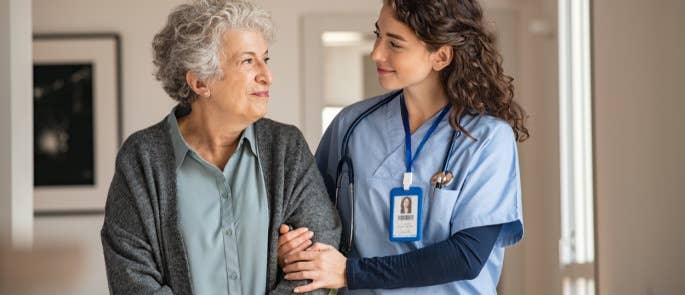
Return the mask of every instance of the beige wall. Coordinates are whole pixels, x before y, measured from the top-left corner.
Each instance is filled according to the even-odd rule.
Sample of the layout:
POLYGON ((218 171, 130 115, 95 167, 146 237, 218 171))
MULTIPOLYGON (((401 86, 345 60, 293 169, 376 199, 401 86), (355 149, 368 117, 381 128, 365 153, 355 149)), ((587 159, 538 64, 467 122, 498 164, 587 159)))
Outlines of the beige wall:
MULTIPOLYGON (((123 61, 123 117, 124 137, 158 121, 168 113, 173 104, 153 76, 151 41, 154 35, 163 25, 168 14, 173 7, 184 1, 180 0, 139 1, 135 0, 100 1, 88 0, 33 0, 33 29, 35 33, 66 32, 88 32, 109 31, 118 32, 121 36, 123 61)), ((301 48, 300 23, 302 15, 331 13, 364 14, 375 13, 379 5, 377 1, 363 0, 331 1, 305 0, 260 0, 256 1, 271 11, 276 25, 276 41, 270 49, 272 59, 271 68, 275 80, 271 91, 272 99, 268 116, 277 120, 301 126, 301 48)), ((100 217, 72 217, 52 218, 38 217, 35 222, 36 247, 67 243, 80 245, 86 260, 85 267, 77 292, 73 294, 107 294, 105 270, 99 236, 100 217)))
POLYGON ((519 53, 518 70, 515 77, 516 97, 529 114, 528 126, 531 136, 528 141, 519 144, 525 235, 521 244, 508 253, 503 280, 504 285, 503 294, 539 295, 561 294, 560 286, 558 256, 558 243, 560 236, 560 207, 558 97, 557 45, 556 30, 556 1, 544 0, 521 0, 516 4, 520 12, 517 43, 519 53), (532 32, 529 27, 533 22, 547 27, 547 32, 532 32))
POLYGON ((324 95, 325 105, 339 106, 343 106, 351 104, 363 98, 363 56, 370 50, 372 45, 366 44, 358 44, 360 45, 340 46, 326 46, 323 48, 324 54, 324 59, 323 63, 324 71, 324 77, 323 81, 324 87, 324 95))
MULTIPOLYGON (((515 30, 520 33, 514 38, 508 37, 518 53, 517 61, 505 61, 506 72, 516 71, 517 96, 530 113, 531 140, 520 145, 526 236, 522 243, 508 251, 503 280, 503 294, 557 294, 557 250, 559 218, 558 142, 556 76, 556 41, 553 37, 531 34, 527 28, 531 20, 544 20, 552 25, 556 22, 554 0, 492 0, 482 2, 486 8, 498 8, 513 9, 519 17, 515 30)), ((123 62, 124 136, 160 120, 169 110, 172 103, 152 76, 152 71, 150 42, 154 34, 162 25, 171 8, 182 0, 148 1, 121 0, 117 1, 69 0, 33 0, 33 26, 36 33, 110 31, 119 32, 122 38, 123 62)), ((269 117, 302 127, 302 64, 301 31, 302 15, 343 14, 376 14, 380 0, 356 0, 340 1, 318 0, 256 0, 272 11, 276 29, 276 41, 270 49, 272 60, 271 67, 274 77, 269 117)), ((99 246, 98 224, 101 220, 88 217, 63 218, 56 224, 45 218, 36 220, 36 243, 45 246, 55 241, 66 240, 81 243, 89 260, 82 294, 102 294, 106 293, 104 265, 99 246)))
MULTIPOLYGON (((148 1, 123 0, 117 1, 64 0, 34 0, 33 19, 33 27, 35 33, 66 32, 112 31, 120 33, 122 38, 123 64, 123 99, 124 135, 126 136, 137 130, 157 122, 169 111, 173 104, 163 91, 152 75, 153 69, 150 43, 154 35, 162 26, 172 7, 185 1, 180 0, 148 1)), ((271 68, 274 78, 274 83, 271 90, 272 96, 268 117, 291 124, 300 125, 301 119, 301 86, 300 24, 301 16, 306 14, 337 13, 345 14, 360 13, 375 13, 378 6, 377 1, 361 0, 333 1, 299 0, 257 0, 257 2, 271 11, 276 25, 276 39, 270 50, 272 59, 271 68)))
MULTIPOLYGON (((641 1, 637 0, 593 0, 594 15, 596 136, 599 282, 601 294, 679 294, 685 287, 685 281, 681 277, 685 270, 685 236, 679 226, 683 221, 678 218, 685 202, 678 184, 685 174, 677 169, 685 166, 683 129, 685 122, 679 111, 685 109, 685 100, 679 88, 685 81, 681 72, 685 65, 685 37, 680 31, 685 25, 682 18, 685 2, 678 0, 641 1)), ((503 281, 505 294, 558 294, 557 251, 559 220, 558 127, 556 41, 555 37, 530 34, 527 29, 531 20, 545 20, 553 25, 556 21, 556 0, 494 0, 484 2, 486 7, 515 7, 520 14, 518 47, 520 60, 517 64, 517 95, 530 113, 531 140, 520 145, 526 236, 522 243, 508 252, 503 281)), ((125 135, 158 121, 173 106, 152 76, 150 41, 163 22, 170 9, 182 0, 149 1, 33 0, 33 28, 36 33, 112 31, 121 33, 123 46, 124 128, 125 135)), ((302 119, 302 56, 300 23, 302 15, 333 13, 362 14, 375 13, 379 3, 373 0, 325 1, 318 0, 257 0, 273 12, 277 30, 275 43, 272 48, 274 83, 269 117, 301 126, 302 119)), ((53 223, 46 219, 36 220, 36 242, 47 245, 62 236, 81 241, 88 247, 92 263, 84 294, 104 294, 104 269, 99 251, 98 220, 85 217, 61 220, 75 223, 65 228, 76 230, 81 236, 50 235, 53 223)))
POLYGON ((597 184, 599 286, 601 294, 683 294, 685 287, 685 234, 682 226, 685 197, 683 190, 685 159, 685 117, 682 113, 685 108, 685 97, 683 93, 685 61, 685 18, 685 2, 681 0, 642 1, 638 0, 593 0, 594 17, 596 154, 597 184))
MULTIPOLYGON (((108 294, 107 281, 104 265, 104 259, 99 232, 105 217, 101 215, 93 215, 89 216, 61 216, 41 217, 35 218, 34 243, 34 249, 41 251, 48 251, 58 249, 77 251, 78 254, 73 257, 76 261, 68 261, 66 265, 61 265, 65 275, 76 278, 72 281, 44 283, 40 286, 61 287, 66 290, 61 293, 48 293, 52 294, 87 295, 108 294)), ((64 264, 64 260, 55 259, 64 264)), ((45 292, 35 294, 49 294, 45 292)), ((39 268, 40 264, 33 267, 39 268)))
POLYGON ((33 0, 33 33, 70 32, 97 32, 106 31, 117 32, 121 35, 123 62, 123 120, 124 136, 130 135, 134 131, 152 124, 160 120, 170 109, 172 104, 152 75, 153 69, 152 65, 151 42, 153 36, 162 26, 171 8, 182 1, 177 0, 157 1, 134 1, 128 0, 118 1, 60 0, 33 0))

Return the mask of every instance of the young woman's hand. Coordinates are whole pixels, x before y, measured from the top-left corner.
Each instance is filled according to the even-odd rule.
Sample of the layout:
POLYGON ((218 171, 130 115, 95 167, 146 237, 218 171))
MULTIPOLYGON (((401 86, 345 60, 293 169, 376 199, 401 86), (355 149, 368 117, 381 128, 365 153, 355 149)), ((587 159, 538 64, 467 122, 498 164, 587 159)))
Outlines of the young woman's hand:
POLYGON ((298 252, 285 257, 285 262, 286 266, 283 269, 286 274, 284 279, 293 280, 311 280, 311 283, 294 289, 294 293, 301 293, 310 292, 321 288, 334 289, 342 288, 347 285, 346 276, 345 274, 347 258, 336 249, 329 245, 320 243, 316 243, 305 251, 298 252))
POLYGON ((286 225, 280 225, 279 231, 281 234, 278 239, 277 261, 280 268, 282 268, 286 265, 283 261, 286 256, 300 252, 308 248, 312 243, 313 232, 304 227, 292 230, 286 225))

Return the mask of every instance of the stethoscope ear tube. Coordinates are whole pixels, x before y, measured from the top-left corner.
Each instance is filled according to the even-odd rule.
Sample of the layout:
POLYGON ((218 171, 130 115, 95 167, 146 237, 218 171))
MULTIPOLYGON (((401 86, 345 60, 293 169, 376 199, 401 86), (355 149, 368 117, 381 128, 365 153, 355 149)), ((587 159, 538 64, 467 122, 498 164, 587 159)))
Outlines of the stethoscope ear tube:
POLYGON ((353 132, 361 121, 369 115, 384 105, 388 103, 393 99, 401 94, 403 90, 398 90, 389 96, 385 98, 360 114, 352 123, 348 128, 343 138, 341 153, 341 159, 347 157, 348 151, 348 144, 351 136, 353 132))
POLYGON ((350 207, 351 209, 350 226, 349 240, 348 244, 347 249, 345 249, 346 254, 350 252, 352 248, 354 237, 354 221, 355 217, 354 198, 354 183, 350 181, 349 185, 350 195, 350 207))
POLYGON ((446 156, 443 162, 442 168, 442 172, 447 173, 447 166, 454 149, 455 139, 460 135, 460 131, 453 130, 450 141, 450 143, 446 152, 446 156))
POLYGON ((344 166, 347 165, 348 169, 348 173, 349 183, 354 183, 354 178, 353 165, 350 157, 344 156, 339 162, 337 166, 337 173, 335 197, 334 205, 337 209, 338 204, 338 200, 340 187, 342 182, 343 173, 344 166))
POLYGON ((442 166, 442 170, 434 175, 431 179, 431 183, 433 183, 435 189, 440 189, 450 185, 453 179, 453 176, 451 172, 447 171, 447 166, 452 155, 454 151, 455 142, 456 138, 460 135, 460 131, 453 130, 451 136, 450 143, 447 148, 446 153, 442 166))
POLYGON ((351 217, 349 237, 349 243, 340 247, 343 253, 347 254, 351 249, 353 240, 354 222, 354 175, 353 166, 351 158, 344 156, 339 162, 337 168, 337 174, 334 206, 338 209, 339 194, 342 181, 343 173, 344 166, 347 165, 348 171, 348 179, 350 194, 350 203, 351 217))
POLYGON ((341 157, 338 163, 336 171, 337 175, 336 181, 335 198, 334 206, 338 209, 339 194, 344 168, 346 165, 348 169, 347 171, 349 187, 350 216, 349 239, 348 243, 344 249, 342 244, 341 248, 345 254, 351 251, 354 238, 354 221, 355 217, 354 198, 354 170, 351 157, 348 156, 348 146, 351 135, 357 126, 363 119, 401 94, 403 90, 398 90, 375 104, 371 107, 360 114, 352 123, 348 128, 343 138, 341 152, 341 157))

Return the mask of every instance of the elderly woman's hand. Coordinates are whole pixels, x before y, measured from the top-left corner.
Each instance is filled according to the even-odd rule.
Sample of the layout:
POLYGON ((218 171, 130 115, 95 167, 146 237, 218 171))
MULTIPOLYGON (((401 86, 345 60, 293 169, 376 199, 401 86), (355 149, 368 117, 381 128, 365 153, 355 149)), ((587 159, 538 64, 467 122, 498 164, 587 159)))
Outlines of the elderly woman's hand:
POLYGON ((280 268, 285 267, 284 260, 286 256, 300 252, 308 248, 312 244, 313 232, 304 227, 293 230, 288 226, 284 224, 280 226, 279 230, 281 234, 278 239, 277 261, 280 268))
POLYGON ((342 288, 347 285, 346 274, 346 266, 347 258, 343 255, 335 248, 329 245, 320 243, 316 243, 306 251, 302 251, 285 257, 285 279, 290 280, 311 280, 311 283, 294 289, 294 293, 301 293, 310 292, 321 288, 334 289, 342 288))

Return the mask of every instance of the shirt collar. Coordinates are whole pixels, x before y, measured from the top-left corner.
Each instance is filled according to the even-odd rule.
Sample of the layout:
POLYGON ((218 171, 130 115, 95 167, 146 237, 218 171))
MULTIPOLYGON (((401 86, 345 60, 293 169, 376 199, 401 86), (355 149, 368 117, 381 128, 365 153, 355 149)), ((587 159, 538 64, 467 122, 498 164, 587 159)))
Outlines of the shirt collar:
POLYGON ((249 124, 243 132, 240 139, 238 148, 240 148, 240 144, 242 144, 242 142, 247 141, 251 153, 256 157, 259 155, 256 145, 256 139, 253 125, 255 124, 249 124))
MULTIPOLYGON (((177 170, 180 167, 184 160, 188 152, 193 151, 191 147, 187 144, 180 131, 178 124, 177 116, 180 117, 184 116, 190 113, 190 110, 179 105, 179 106, 174 107, 166 119, 168 124, 175 157, 175 166, 177 170)), ((258 157, 258 151, 256 145, 256 141, 253 124, 246 127, 242 133, 237 145, 236 152, 240 151, 244 142, 247 142, 250 152, 256 157, 258 157)))
POLYGON ((175 159, 175 168, 178 169, 183 162, 184 159, 190 148, 182 136, 179 128, 177 119, 175 114, 179 106, 176 106, 166 118, 169 127, 169 131, 174 151, 175 159))

